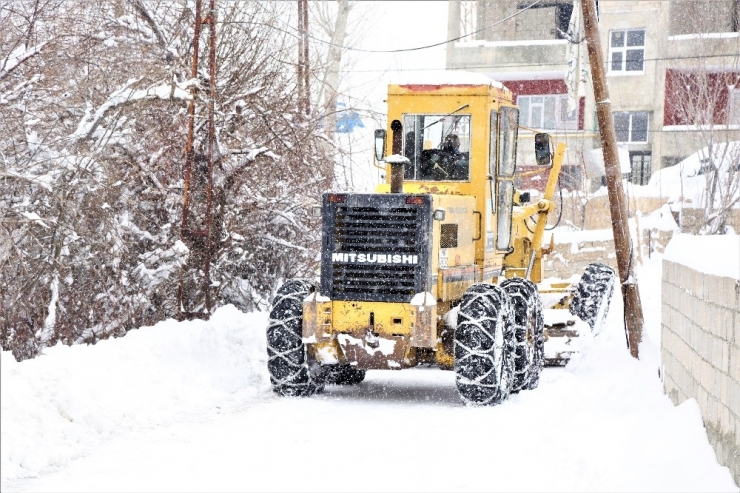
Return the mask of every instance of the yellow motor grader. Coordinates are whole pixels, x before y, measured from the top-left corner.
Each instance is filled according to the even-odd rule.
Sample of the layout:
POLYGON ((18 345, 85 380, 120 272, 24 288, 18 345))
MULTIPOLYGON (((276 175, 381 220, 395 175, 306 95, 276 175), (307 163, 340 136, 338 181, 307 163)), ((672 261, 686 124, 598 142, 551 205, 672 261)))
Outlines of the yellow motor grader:
POLYGON ((282 395, 310 395, 328 384, 360 384, 368 369, 400 370, 428 363, 456 373, 456 385, 464 402, 477 405, 498 404, 511 393, 537 387, 544 363, 565 364, 572 351, 568 343, 578 335, 573 319, 580 318, 597 331, 605 318, 616 277, 613 269, 601 264, 591 264, 576 285, 557 283, 537 287, 543 278, 543 257, 552 249, 541 245, 565 151, 563 142, 551 153, 551 136, 537 133, 534 140, 537 166, 549 174, 543 198, 530 204, 528 194, 515 189, 519 113, 508 88, 482 75, 454 73, 439 80, 389 85, 388 96, 388 130, 375 130, 375 158, 386 166, 387 182, 378 186, 375 193, 324 193, 320 210, 322 229, 320 282, 289 280, 276 292, 267 329, 268 366, 274 391, 282 395), (557 308, 567 316, 546 327, 543 312, 557 308), (546 354, 545 341, 561 343, 553 354, 546 354), (541 293, 555 299, 543 311, 541 293))

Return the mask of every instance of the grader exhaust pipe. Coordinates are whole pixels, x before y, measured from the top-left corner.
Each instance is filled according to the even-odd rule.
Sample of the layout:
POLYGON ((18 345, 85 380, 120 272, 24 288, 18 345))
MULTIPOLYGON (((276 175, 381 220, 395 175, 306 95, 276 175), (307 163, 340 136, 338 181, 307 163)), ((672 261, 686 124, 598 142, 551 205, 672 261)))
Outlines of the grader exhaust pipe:
POLYGON ((385 145, 386 141, 386 134, 385 130, 379 129, 375 131, 375 152, 377 161, 381 162, 385 162, 390 165, 391 181, 390 185, 391 193, 403 193, 403 183, 405 166, 411 162, 402 155, 403 128, 400 120, 395 120, 391 123, 392 139, 392 143, 391 156, 384 158, 385 145))

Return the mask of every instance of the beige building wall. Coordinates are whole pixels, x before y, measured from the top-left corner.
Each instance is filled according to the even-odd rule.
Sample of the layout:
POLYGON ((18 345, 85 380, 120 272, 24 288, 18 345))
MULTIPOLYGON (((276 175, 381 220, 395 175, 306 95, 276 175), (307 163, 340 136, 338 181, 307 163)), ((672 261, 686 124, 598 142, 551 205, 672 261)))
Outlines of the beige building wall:
MULTIPOLYGON (((653 174, 666 164, 673 164, 705 146, 709 136, 709 131, 690 131, 685 128, 664 127, 666 72, 668 68, 697 69, 712 71, 740 71, 740 38, 737 33, 740 22, 740 3, 735 0, 627 0, 599 2, 599 26, 604 59, 608 65, 610 32, 614 30, 645 29, 646 36, 643 73, 627 75, 606 71, 613 112, 649 112, 648 142, 623 144, 632 152, 651 152, 653 174)), ((557 41, 553 30, 540 25, 531 30, 522 24, 529 22, 554 26, 555 21, 550 11, 528 12, 505 22, 499 21, 514 13, 521 3, 517 0, 481 0, 476 3, 478 28, 499 24, 483 33, 449 45, 447 52, 447 69, 484 72, 502 81, 541 77, 563 77, 567 70, 566 59, 567 43, 563 40, 557 41)), ((591 83, 587 85, 583 132, 554 133, 558 139, 567 139, 573 154, 600 146, 595 123, 595 105, 591 83)), ((470 8, 470 1, 449 0, 448 38, 461 36, 460 18, 461 8, 470 8)), ((728 129, 726 125, 715 125, 712 131, 720 139, 740 140, 740 125, 728 129)), ((523 164, 529 161, 527 156, 521 156, 523 164)), ((584 42, 584 58, 588 66, 584 42)))

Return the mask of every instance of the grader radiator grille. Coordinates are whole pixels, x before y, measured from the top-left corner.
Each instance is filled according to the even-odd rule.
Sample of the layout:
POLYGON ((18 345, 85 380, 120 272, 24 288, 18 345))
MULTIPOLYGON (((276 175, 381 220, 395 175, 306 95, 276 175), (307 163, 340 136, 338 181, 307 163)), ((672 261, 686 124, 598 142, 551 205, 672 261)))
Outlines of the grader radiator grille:
POLYGON ((428 270, 428 235, 431 200, 422 196, 414 196, 412 203, 407 203, 407 195, 369 194, 344 195, 346 202, 338 203, 324 200, 324 233, 322 263, 322 293, 337 300, 380 301, 409 301, 413 295, 423 289, 424 280, 428 270))

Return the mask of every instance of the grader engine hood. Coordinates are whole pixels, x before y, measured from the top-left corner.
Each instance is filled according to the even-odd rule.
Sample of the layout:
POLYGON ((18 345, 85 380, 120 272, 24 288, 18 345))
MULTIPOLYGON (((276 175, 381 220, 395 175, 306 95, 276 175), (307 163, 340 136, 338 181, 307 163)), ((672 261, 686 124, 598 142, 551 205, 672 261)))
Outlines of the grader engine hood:
MULTIPOLYGON (((439 354, 443 336, 438 333, 438 302, 449 304, 448 295, 458 288, 463 289, 473 283, 479 270, 475 263, 474 242, 481 237, 482 222, 475 222, 474 199, 468 196, 414 192, 405 193, 349 194, 326 194, 323 198, 323 235, 321 281, 319 290, 304 300, 303 339, 310 354, 322 364, 350 364, 362 369, 399 369, 417 364, 425 358, 434 362, 434 354, 439 354)), ((451 364, 451 348, 447 348, 447 363, 451 364)))
POLYGON ((436 343, 436 304, 434 280, 432 276, 432 211, 433 199, 430 194, 325 194, 323 198, 323 234, 320 294, 304 301, 303 337, 316 359, 324 364, 348 363, 364 369, 399 369, 408 365, 413 348, 432 348, 436 343))
POLYGON ((393 302, 409 302, 416 293, 432 291, 430 246, 432 198, 428 195, 386 194, 325 194, 323 198, 323 238, 321 268, 321 294, 333 300, 393 302))

